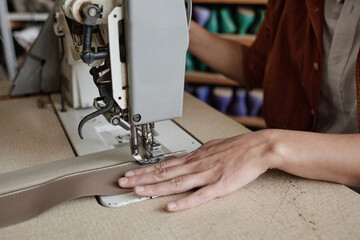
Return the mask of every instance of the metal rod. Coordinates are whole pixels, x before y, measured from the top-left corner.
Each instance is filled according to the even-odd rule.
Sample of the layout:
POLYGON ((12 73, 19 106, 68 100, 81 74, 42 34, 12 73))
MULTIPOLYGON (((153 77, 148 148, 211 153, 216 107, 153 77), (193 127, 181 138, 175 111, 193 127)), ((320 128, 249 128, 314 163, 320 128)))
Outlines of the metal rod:
POLYGON ((64 42, 64 36, 60 36, 61 48, 61 56, 59 64, 59 72, 60 84, 61 102, 61 112, 66 112, 65 103, 65 99, 64 86, 62 72, 62 63, 65 55, 64 42))
POLYGON ((12 39, 12 34, 9 22, 9 16, 7 2, 6 0, 2 0, 1 2, 0 0, 0 27, 3 45, 3 49, 5 54, 5 58, 7 69, 8 75, 11 80, 14 80, 16 73, 16 57, 13 38, 12 39))
POLYGON ((119 126, 120 126, 126 130, 130 130, 130 124, 123 119, 121 118, 119 119, 120 121, 119 122, 119 126))
POLYGON ((90 52, 91 50, 92 37, 93 27, 91 26, 84 25, 84 29, 83 46, 83 52, 90 52))
POLYGON ((131 143, 132 155, 137 155, 139 154, 138 143, 137 129, 136 126, 131 126, 131 143))
POLYGON ((143 144, 145 145, 147 142, 148 138, 147 133, 148 135, 147 130, 147 124, 143 124, 142 126, 141 124, 142 132, 143 144))
POLYGON ((152 145, 154 142, 154 134, 155 124, 153 123, 149 123, 149 129, 150 127, 149 132, 149 140, 152 145))

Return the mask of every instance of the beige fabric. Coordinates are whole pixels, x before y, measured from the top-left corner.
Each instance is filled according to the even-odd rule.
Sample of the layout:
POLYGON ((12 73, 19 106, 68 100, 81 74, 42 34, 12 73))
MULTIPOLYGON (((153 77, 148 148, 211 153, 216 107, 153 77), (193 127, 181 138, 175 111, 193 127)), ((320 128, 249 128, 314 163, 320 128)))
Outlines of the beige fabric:
MULTIPOLYGON (((10 92, 13 82, 9 80, 6 80, 0 79, 0 97, 2 97, 9 96, 10 92)), ((1 74, 0 76, 1 78, 1 74)))
MULTIPOLYGON (((92 168, 91 164, 87 164, 87 158, 83 158, 80 163, 76 157, 72 162, 66 161, 62 161, 59 163, 67 163, 68 166, 82 166, 87 169, 79 172, 75 171, 58 173, 62 164, 46 164, 42 166, 10 173, 0 175, 0 204, 0 227, 2 227, 21 222, 32 218, 50 208, 64 201, 86 196, 103 195, 112 195, 126 193, 132 190, 120 189, 115 181, 127 171, 139 167, 139 165, 133 162, 119 163, 115 165, 92 168), (55 176, 48 180, 42 173, 52 174, 55 176)), ((113 156, 113 160, 121 158, 121 155, 103 153, 97 156, 87 156, 89 158, 95 157, 99 163, 103 160, 108 160, 107 157, 113 156)))
MULTIPOLYGON (((174 214, 166 213, 163 208, 167 202, 187 194, 159 198, 115 209, 108 209, 100 206, 94 198, 83 198, 60 204, 34 219, 12 226, 0 229, 0 239, 150 239, 304 239, 360 239, 360 196, 341 185, 317 181, 306 180, 276 171, 269 171, 254 182, 226 197, 214 200, 197 208, 174 214)), ((248 132, 245 128, 191 97, 186 94, 184 105, 184 117, 176 121, 182 126, 203 142, 216 138, 248 132)), ((52 159, 63 156, 60 151, 55 151, 47 156, 52 159)), ((14 150, 5 154, 22 156, 14 150)), ((1 164, 12 164, 2 160, 1 164)), ((37 119, 29 113, 30 118, 37 119)), ((30 99, 23 99, 24 103, 30 99)), ((55 121, 52 125, 56 127, 55 121)))
POLYGON ((38 165, 31 168, 22 169, 17 171, 7 173, 0 175, 0 196, 1 196, 7 193, 16 191, 20 189, 26 189, 46 183, 55 181, 64 177, 65 176, 72 176, 90 171, 94 171, 110 167, 115 167, 121 165, 130 164, 134 162, 133 158, 128 154, 124 154, 128 151, 122 148, 117 149, 84 156, 80 157, 76 157, 64 160, 61 160, 50 163, 38 165))
POLYGON ((117 186, 117 178, 124 176, 125 172, 142 166, 135 161, 130 154, 128 145, 125 145, 120 148, 65 160, 61 160, 51 163, 44 164, 29 168, 7 173, 0 175, 0 227, 8 226, 14 224, 33 218, 48 209, 62 202, 81 197, 103 195, 113 195, 131 192, 129 189, 122 189, 117 186))

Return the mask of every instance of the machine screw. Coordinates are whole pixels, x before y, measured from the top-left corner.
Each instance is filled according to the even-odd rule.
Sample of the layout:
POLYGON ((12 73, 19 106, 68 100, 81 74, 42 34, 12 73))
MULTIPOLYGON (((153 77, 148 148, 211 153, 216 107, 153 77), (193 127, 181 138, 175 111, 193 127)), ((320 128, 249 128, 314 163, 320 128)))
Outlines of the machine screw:
POLYGON ((136 122, 140 122, 141 120, 141 115, 139 114, 135 114, 133 117, 133 121, 136 122))
POLYGON ((89 16, 94 17, 97 15, 97 11, 96 8, 93 7, 89 9, 88 12, 89 16))
POLYGON ((118 125, 120 122, 121 121, 117 118, 113 118, 112 121, 113 126, 114 125, 118 125))

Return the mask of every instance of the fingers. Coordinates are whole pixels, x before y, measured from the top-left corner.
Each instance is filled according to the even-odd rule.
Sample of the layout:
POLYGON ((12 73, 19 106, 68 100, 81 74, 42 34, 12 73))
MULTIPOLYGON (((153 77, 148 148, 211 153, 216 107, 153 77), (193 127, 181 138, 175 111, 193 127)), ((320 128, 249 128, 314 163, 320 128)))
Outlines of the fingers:
POLYGON ((137 175, 120 178, 118 182, 120 187, 127 188, 131 188, 135 186, 148 185, 169 180, 174 178, 180 176, 191 173, 195 173, 197 171, 194 171, 195 165, 194 163, 187 164, 183 164, 167 167, 166 166, 165 162, 162 162, 155 167, 153 171, 137 175))
POLYGON ((217 140, 214 140, 207 143, 198 149, 182 157, 173 159, 168 161, 160 162, 148 167, 136 169, 125 173, 125 177, 130 177, 140 175, 151 172, 155 171, 158 169, 166 168, 177 165, 180 165, 193 160, 197 160, 205 157, 210 154, 206 154, 207 151, 204 151, 203 148, 208 148, 214 146, 220 142, 221 142, 221 139, 217 140))
POLYGON ((168 161, 160 162, 148 167, 136 169, 125 173, 125 177, 131 177, 144 174, 150 172, 156 171, 156 169, 167 168, 172 166, 179 165, 183 164, 189 161, 197 160, 205 157, 210 154, 207 154, 208 151, 203 149, 206 148, 210 148, 217 145, 222 140, 220 139, 216 140, 214 140, 207 143, 202 146, 198 149, 182 157, 173 159, 168 161))
POLYGON ((174 178, 168 181, 155 184, 151 185, 141 186, 137 186, 133 189, 135 194, 141 196, 160 196, 179 193, 183 192, 212 183, 214 180, 209 172, 204 172, 197 174, 191 174, 174 178))
POLYGON ((140 175, 151 172, 155 171, 158 169, 162 169, 177 165, 179 165, 184 163, 188 160, 187 159, 185 155, 184 157, 172 159, 173 160, 159 162, 148 167, 136 169, 125 173, 125 177, 130 177, 140 175))
POLYGON ((183 210, 196 207, 211 200, 221 196, 222 190, 220 186, 219 188, 219 184, 211 184, 213 185, 208 185, 198 190, 186 197, 167 204, 166 206, 166 210, 172 212, 182 211, 183 210))

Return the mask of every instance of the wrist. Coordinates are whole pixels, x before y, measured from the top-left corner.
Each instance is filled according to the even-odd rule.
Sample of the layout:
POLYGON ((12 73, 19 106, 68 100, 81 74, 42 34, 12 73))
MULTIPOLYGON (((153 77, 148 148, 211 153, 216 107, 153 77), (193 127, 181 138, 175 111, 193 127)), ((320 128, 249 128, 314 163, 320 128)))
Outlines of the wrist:
POLYGON ((289 159, 290 151, 288 144, 286 144, 286 137, 287 131, 282 130, 270 129, 268 130, 264 130, 265 137, 267 140, 267 145, 268 157, 264 165, 268 169, 278 169, 282 170, 284 168, 282 167, 286 165, 286 160, 289 159))

